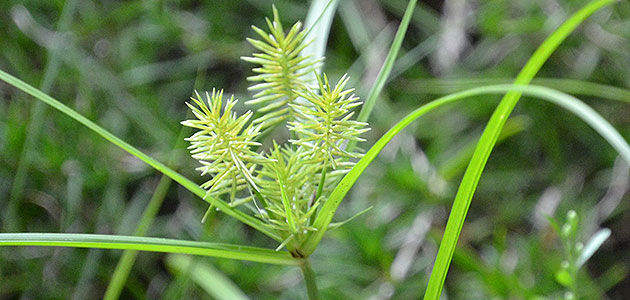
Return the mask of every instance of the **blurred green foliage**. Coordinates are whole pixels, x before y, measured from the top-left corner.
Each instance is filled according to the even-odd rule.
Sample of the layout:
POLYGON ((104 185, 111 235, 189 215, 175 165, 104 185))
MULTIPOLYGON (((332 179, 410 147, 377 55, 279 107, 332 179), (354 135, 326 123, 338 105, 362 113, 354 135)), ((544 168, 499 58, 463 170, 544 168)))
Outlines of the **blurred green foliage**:
MULTIPOLYGON (((172 161, 176 170, 201 182, 186 148, 173 149, 187 110, 184 104, 195 87, 204 91, 218 86, 244 100, 251 98, 244 78, 250 74, 249 65, 238 59, 254 50, 244 39, 255 35, 249 25, 264 26, 264 17, 270 15, 272 1, 77 1, 66 31, 56 33, 66 1, 0 1, 0 68, 34 85, 41 86, 55 39, 59 39, 59 68, 48 93, 162 161, 172 161)), ((611 228, 612 235, 577 274, 578 295, 586 299, 625 299, 629 297, 630 213, 628 167, 616 159, 615 151, 582 121, 553 105, 526 98, 518 106, 505 137, 492 154, 469 213, 444 291, 451 299, 553 299, 565 297, 565 287, 555 279, 565 257, 562 242, 545 217, 546 213, 563 221, 567 211, 574 210, 581 216, 576 240, 586 241, 601 227, 611 228)), ((338 221, 372 205, 370 212, 331 232, 313 256, 313 264, 324 299, 417 299, 423 294, 450 204, 473 146, 500 97, 494 96, 463 102, 432 114, 395 139, 363 175, 338 213, 338 221)), ((62 114, 43 108, 39 133, 31 128, 37 101, 0 82, 0 206, 2 231, 23 232, 133 233, 161 175, 62 114), (19 166, 25 164, 25 181, 17 196, 12 191, 19 166), (34 135, 34 143, 21 160, 26 139, 34 135), (13 204, 17 211, 7 220, 4 209, 13 204)), ((367 141, 373 141, 406 113, 449 89, 461 89, 473 79, 498 81, 514 77, 542 40, 586 1, 528 1, 482 0, 468 1, 463 13, 452 6, 453 1, 423 1, 417 8, 393 74, 375 108, 367 141)), ((560 47, 541 70, 539 77, 568 79, 574 86, 587 81, 620 88, 595 90, 580 98, 590 104, 630 140, 630 105, 605 100, 597 94, 610 92, 627 102, 630 83, 630 3, 623 1, 594 15, 560 47)), ((0 248, 0 299, 101 299, 122 252, 117 251, 45 248, 0 248)), ((140 253, 120 299, 204 299, 212 297, 198 281, 212 274, 222 274, 252 299, 298 299, 304 295, 298 269, 218 259, 195 258, 211 268, 192 275, 161 254, 140 253)), ((347 68, 359 95, 365 97, 382 63, 406 4, 405 0, 340 0, 329 40, 324 70, 337 80, 347 68)), ((207 206, 181 187, 171 185, 148 236, 225 242, 275 248, 275 242, 220 213, 213 213, 204 225, 200 221, 207 206)), ((309 6, 303 1, 274 1, 287 25, 305 17, 309 6)))

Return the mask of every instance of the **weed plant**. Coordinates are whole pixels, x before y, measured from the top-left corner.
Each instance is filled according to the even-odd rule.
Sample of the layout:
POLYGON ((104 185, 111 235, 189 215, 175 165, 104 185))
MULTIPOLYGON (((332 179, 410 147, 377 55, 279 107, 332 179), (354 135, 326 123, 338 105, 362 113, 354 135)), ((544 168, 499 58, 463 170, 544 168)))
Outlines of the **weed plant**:
MULTIPOLYGON (((178 142, 188 141, 190 154, 199 164, 196 170, 208 180, 199 185, 174 170, 172 161, 167 165, 141 151, 75 110, 48 95, 50 82, 37 89, 14 76, 0 70, 0 79, 39 100, 36 111, 37 115, 43 114, 44 103, 72 118, 130 154, 164 174, 132 235, 11 232, 20 225, 12 223, 18 216, 19 183, 6 211, 4 229, 10 233, 0 233, 0 246, 55 246, 100 249, 121 249, 125 251, 118 263, 105 293, 105 299, 118 299, 128 279, 138 251, 170 253, 166 261, 176 273, 185 274, 216 298, 243 299, 246 295, 204 261, 176 254, 186 254, 300 267, 309 299, 320 299, 318 283, 326 279, 315 275, 319 259, 310 260, 326 233, 370 211, 364 208, 345 221, 332 222, 341 203, 360 176, 391 140, 417 119, 445 105, 476 96, 495 94, 504 95, 485 127, 478 142, 462 157, 468 163, 456 195, 444 232, 438 237, 439 247, 424 293, 424 299, 440 300, 451 261, 467 266, 491 278, 494 274, 475 263, 464 250, 456 248, 473 197, 492 150, 510 129, 509 117, 522 95, 541 99, 566 109, 585 122, 607 141, 623 160, 630 164, 630 147, 622 135, 600 115, 580 100, 558 89, 530 84, 541 67, 566 38, 593 13, 615 1, 611 0, 596 0, 579 9, 552 33, 532 55, 513 83, 481 84, 462 89, 422 105, 402 118, 364 152, 357 147, 369 130, 368 120, 384 87, 395 68, 395 62, 418 1, 413 0, 408 3, 383 64, 363 103, 355 94, 352 79, 346 74, 336 80, 320 71, 325 59, 308 47, 321 43, 328 29, 322 25, 330 21, 336 1, 315 1, 314 9, 309 13, 313 22, 305 29, 300 21, 285 30, 278 10, 273 6, 273 17, 266 20, 266 29, 252 26, 257 38, 247 40, 258 52, 241 59, 255 65, 249 78, 252 98, 244 104, 257 110, 238 113, 239 102, 234 95, 227 95, 221 88, 206 92, 196 91, 187 104, 191 112, 180 130, 178 142), (205 201, 208 207, 200 221, 209 223, 215 211, 219 211, 256 230, 275 242, 273 248, 163 238, 143 237, 156 218, 171 179, 205 201), (201 271, 191 272, 199 264, 201 271)), ((561 265, 554 271, 554 280, 563 287, 559 297, 570 299, 591 296, 579 287, 580 269, 611 234, 609 229, 600 229, 584 244, 578 242, 579 223, 576 211, 570 211, 563 226, 553 219, 549 221, 557 231, 565 250, 561 265)), ((520 282, 513 286, 525 299, 546 296, 528 293, 520 282)), ((165 291, 165 296, 175 298, 180 293, 176 286, 165 291)), ((495 293, 505 295, 507 282, 496 289, 495 293)), ((75 1, 69 1, 67 11, 72 11, 75 1)), ((145 124, 151 131, 161 127, 145 124)), ((16 181, 26 175, 18 171, 16 181)), ((26 145, 36 142, 27 140, 26 145)))

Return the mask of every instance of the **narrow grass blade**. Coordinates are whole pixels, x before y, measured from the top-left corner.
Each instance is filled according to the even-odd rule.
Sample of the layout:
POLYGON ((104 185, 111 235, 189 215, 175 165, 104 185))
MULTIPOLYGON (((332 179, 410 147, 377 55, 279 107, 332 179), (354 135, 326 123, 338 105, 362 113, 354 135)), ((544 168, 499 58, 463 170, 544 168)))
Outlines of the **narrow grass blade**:
MULTIPOLYGON (((530 82, 533 84, 553 88, 560 91, 576 95, 590 96, 626 102, 630 102, 630 90, 618 87, 586 81, 581 80, 558 78, 535 78, 530 82)), ((406 90, 414 93, 431 94, 447 94, 463 90, 481 86, 512 83, 513 79, 507 78, 480 78, 476 79, 420 79, 411 81, 406 90)))
POLYGON ((514 91, 546 100, 566 108, 589 124, 601 135, 630 163, 630 146, 623 138, 607 121, 585 104, 574 97, 549 88, 537 86, 509 85, 495 85, 475 88, 442 97, 423 105, 406 116, 381 137, 365 154, 340 182, 323 205, 319 214, 312 225, 319 230, 308 236, 306 242, 302 246, 301 253, 308 255, 312 253, 328 228, 337 208, 347 193, 362 173, 393 137, 418 118, 431 111, 450 103, 470 97, 487 94, 502 94, 507 92, 514 91))
POLYGON ((272 264, 287 265, 301 265, 301 260, 293 258, 289 253, 260 248, 228 244, 201 242, 182 240, 128 236, 93 234, 34 233, 1 233, 0 238, 0 246, 37 246, 110 249, 118 249, 198 255, 249 261, 272 264))
MULTIPOLYGON (((375 105, 377 99, 382 90, 393 67, 402 44, 415 7, 417 3, 417 0, 411 0, 408 4, 391 46, 385 61, 378 74, 374 84, 370 90, 361 110, 357 118, 358 121, 363 122, 367 121, 375 105)), ((353 143, 348 146, 350 152, 354 147, 355 143, 353 143)))
POLYGON ((190 278, 209 295, 218 300, 245 300, 249 299, 231 280, 213 267, 211 265, 201 261, 193 261, 193 257, 177 254, 172 254, 167 256, 166 261, 167 267, 177 273, 183 273, 189 271, 190 267, 190 278))
POLYGON ((74 119, 95 132, 122 149, 135 156, 180 184, 199 197, 212 204, 223 212, 233 217, 278 241, 282 240, 276 233, 260 220, 243 212, 233 208, 223 201, 206 195, 205 191, 195 183, 127 143, 64 104, 13 76, 1 70, 0 71, 0 79, 58 110, 74 119))
MULTIPOLYGON (((447 223, 443 238, 440 245, 424 298, 426 300, 439 300, 443 286, 462 227, 479 180, 492 150, 505 123, 521 96, 521 92, 513 91, 507 93, 500 102, 490 119, 482 135, 457 192, 447 223)), ((601 8, 616 1, 614 0, 598 0, 590 3, 576 13, 566 21, 541 44, 526 64, 515 80, 515 84, 528 84, 553 52, 586 18, 601 8)))

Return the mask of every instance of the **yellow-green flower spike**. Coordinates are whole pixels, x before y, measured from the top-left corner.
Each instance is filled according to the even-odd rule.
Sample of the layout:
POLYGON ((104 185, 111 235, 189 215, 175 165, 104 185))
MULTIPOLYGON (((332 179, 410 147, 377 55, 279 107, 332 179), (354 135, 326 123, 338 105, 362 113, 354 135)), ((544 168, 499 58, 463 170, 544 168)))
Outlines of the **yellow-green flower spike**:
POLYGON ((233 202, 236 192, 244 189, 249 185, 256 188, 252 173, 258 163, 266 162, 264 157, 249 148, 261 145, 253 140, 260 134, 260 126, 253 126, 249 121, 253 114, 251 111, 237 117, 236 113, 232 111, 237 102, 232 95, 223 106, 223 91, 213 90, 211 94, 207 93, 205 102, 197 92, 196 97, 191 98, 192 103, 186 103, 197 119, 184 121, 180 124, 199 130, 187 139, 191 144, 188 148, 191 152, 193 158, 197 159, 202 166, 196 169, 203 175, 210 174, 213 178, 201 186, 214 196, 219 196, 229 192, 233 202))
POLYGON ((343 90, 349 79, 347 75, 343 76, 333 89, 330 85, 325 73, 322 77, 317 76, 319 90, 315 91, 309 88, 302 92, 297 93, 309 102, 304 104, 291 104, 297 113, 297 120, 288 123, 288 128, 297 134, 298 138, 289 141, 294 144, 308 149, 312 157, 324 157, 331 165, 333 169, 337 169, 339 158, 355 158, 360 157, 359 152, 348 152, 344 149, 346 141, 363 141, 360 135, 368 130, 367 123, 350 120, 355 113, 350 110, 362 104, 353 93, 354 89, 343 90))
POLYGON ((292 114, 289 106, 298 96, 297 91, 303 90, 307 82, 307 75, 311 74, 320 61, 313 61, 310 56, 300 56, 301 51, 309 44, 305 40, 306 32, 301 30, 302 24, 298 20, 286 34, 282 28, 277 9, 273 7, 274 21, 266 19, 269 30, 269 34, 258 27, 252 26, 253 29, 263 40, 247 39, 252 45, 263 53, 255 53, 250 57, 242 57, 243 60, 260 65, 260 67, 253 68, 253 72, 258 73, 258 75, 248 77, 248 80, 255 83, 248 89, 256 92, 252 99, 245 104, 261 106, 258 112, 265 114, 257 119, 253 123, 261 123, 266 128, 283 122, 292 114))

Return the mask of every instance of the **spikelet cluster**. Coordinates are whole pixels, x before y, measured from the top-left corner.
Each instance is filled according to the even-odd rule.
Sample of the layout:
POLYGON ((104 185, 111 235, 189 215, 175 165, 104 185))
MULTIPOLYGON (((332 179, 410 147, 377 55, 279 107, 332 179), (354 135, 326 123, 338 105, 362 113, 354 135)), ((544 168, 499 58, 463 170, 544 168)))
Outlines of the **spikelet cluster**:
POLYGON ((187 103, 197 120, 185 120, 180 124, 199 130, 187 139, 191 145, 187 148, 191 150, 192 157, 198 160, 202 166, 196 169, 203 175, 210 174, 213 178, 200 186, 207 190, 210 195, 219 196, 229 192, 233 201, 236 193, 250 184, 255 186, 252 173, 255 169, 257 164, 266 162, 265 158, 250 149, 261 144, 253 140, 260 134, 260 126, 255 126, 250 122, 253 112, 249 111, 239 116, 232 111, 237 101, 233 96, 227 100, 223 108, 223 91, 213 90, 211 94, 206 93, 206 102, 197 92, 196 97, 191 98, 193 104, 187 103))
POLYGON ((294 102, 298 96, 297 91, 303 90, 308 81, 307 76, 312 73, 319 62, 308 56, 299 55, 308 44, 305 40, 306 32, 301 30, 302 24, 298 20, 287 33, 284 32, 277 9, 273 7, 274 20, 265 19, 269 29, 269 34, 256 26, 251 27, 259 36, 261 40, 247 38, 248 42, 262 53, 255 53, 250 57, 241 57, 246 61, 260 65, 252 70, 259 75, 249 76, 248 80, 255 83, 248 89, 255 92, 253 99, 246 102, 246 104, 259 106, 258 112, 264 114, 253 122, 262 123, 265 128, 281 123, 291 116, 291 111, 288 105, 294 102))
POLYGON ((274 7, 274 21, 267 20, 269 34, 260 29, 253 27, 263 40, 249 40, 252 45, 262 52, 242 59, 262 65, 252 70, 259 74, 248 79, 258 83, 249 89, 256 91, 254 99, 245 103, 265 105, 256 112, 262 116, 254 120, 251 110, 239 116, 233 111, 236 101, 233 96, 223 103, 223 91, 207 93, 205 101, 198 95, 188 104, 197 119, 182 122, 182 124, 199 130, 189 138, 191 154, 201 165, 198 170, 213 177, 201 186, 213 197, 222 197, 228 195, 231 206, 247 206, 285 241, 280 244, 296 250, 309 231, 315 230, 311 225, 321 206, 339 180, 354 164, 360 153, 345 151, 347 141, 363 141, 360 135, 368 130, 366 123, 352 120, 355 108, 361 104, 353 93, 353 89, 344 89, 349 79, 345 74, 334 87, 329 82, 328 77, 315 75, 318 83, 309 87, 305 79, 306 75, 314 74, 315 63, 300 53, 307 44, 299 21, 285 34, 277 12, 274 7), (257 140, 262 130, 285 122, 294 137, 288 144, 279 145, 274 141, 271 149, 263 149, 257 140))
POLYGON ((352 109, 362 104, 353 93, 354 89, 343 90, 349 79, 347 75, 343 76, 333 89, 325 73, 322 78, 317 74, 318 90, 307 88, 304 92, 298 91, 299 95, 310 102, 306 104, 290 104, 298 114, 296 120, 288 123, 289 129, 297 133, 299 139, 289 140, 295 144, 307 148, 312 157, 322 157, 336 169, 338 165, 336 157, 343 158, 356 158, 361 155, 356 152, 349 152, 343 149, 348 141, 365 141, 359 136, 368 130, 367 123, 350 120, 354 113, 352 109))
POLYGON ((258 173, 257 182, 260 187, 265 202, 264 206, 267 213, 266 220, 280 230, 292 234, 306 230, 313 230, 309 226, 309 219, 317 209, 318 204, 313 202, 313 197, 318 185, 316 179, 322 167, 316 160, 310 160, 304 148, 298 148, 294 149, 288 145, 280 146, 275 143, 268 156, 271 162, 262 166, 258 173))

